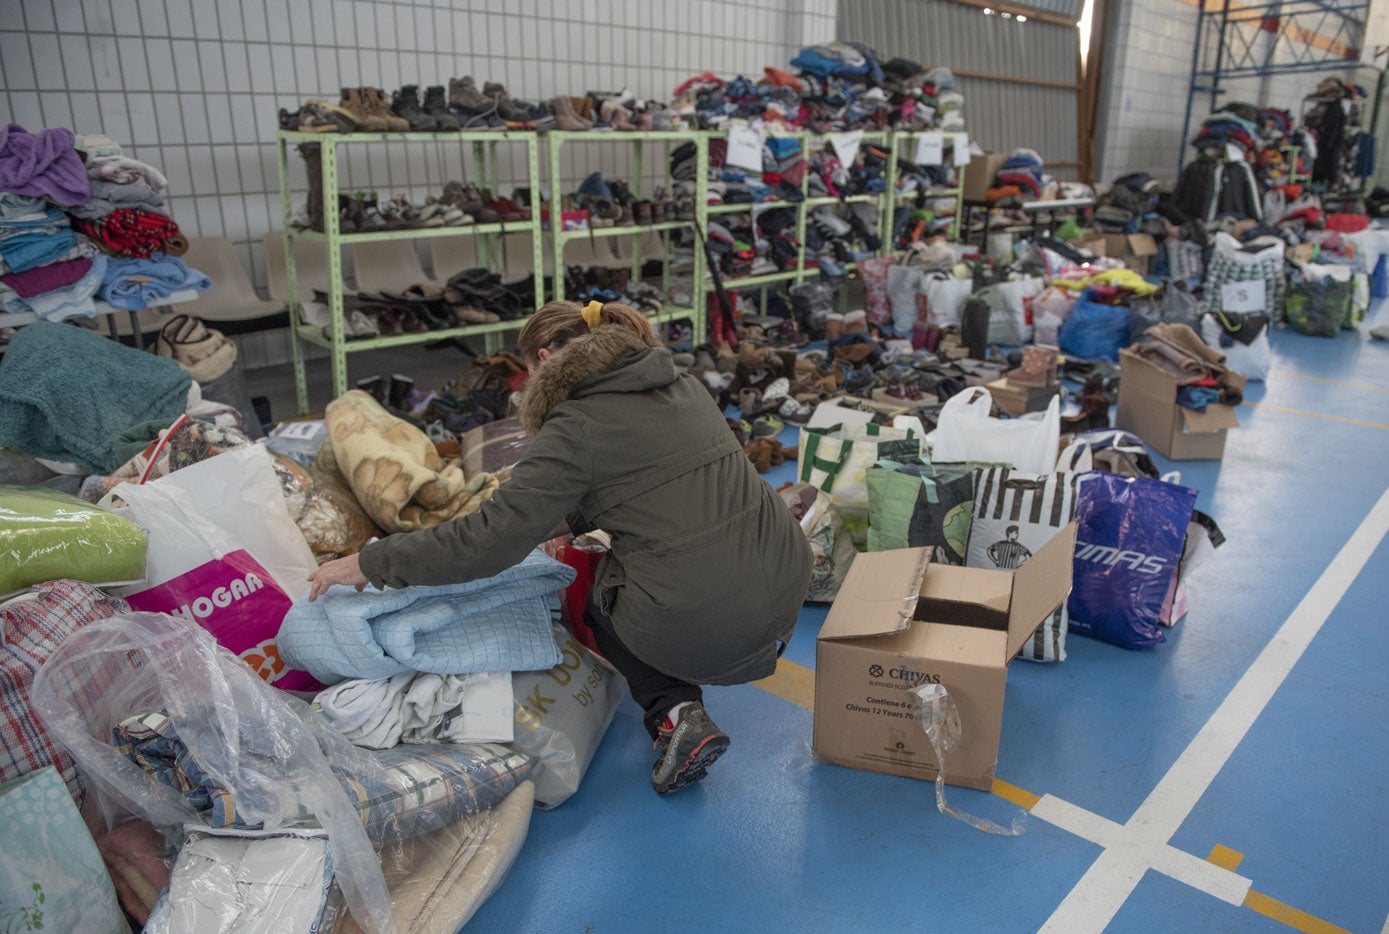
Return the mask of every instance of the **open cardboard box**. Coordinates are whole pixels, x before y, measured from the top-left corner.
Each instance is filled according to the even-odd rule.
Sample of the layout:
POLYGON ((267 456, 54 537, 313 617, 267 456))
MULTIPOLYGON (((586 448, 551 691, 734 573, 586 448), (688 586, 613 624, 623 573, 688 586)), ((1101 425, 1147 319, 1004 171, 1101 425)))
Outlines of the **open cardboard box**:
POLYGON ((1143 275, 1147 275, 1150 270, 1153 257, 1157 255, 1159 249, 1155 238, 1149 234, 1111 234, 1104 234, 1105 251, 1103 255, 1123 261, 1127 267, 1143 275))
POLYGON ((929 740, 915 717, 914 689, 925 683, 941 683, 956 703, 962 727, 959 748, 946 753, 944 776, 948 783, 986 790, 992 786, 999 745, 1008 665, 1042 622, 1069 596, 1077 529, 1072 522, 1024 565, 1013 571, 966 568, 930 563, 928 549, 905 549, 857 555, 817 639, 813 748, 819 759, 832 764, 934 781, 940 767, 929 740))
MULTIPOLYGON (((1121 378, 1115 422, 1116 426, 1132 432, 1164 456, 1172 460, 1218 460, 1222 458, 1228 429, 1240 426, 1234 408, 1223 404, 1211 404, 1201 413, 1178 405, 1176 399, 1180 385, 1175 377, 1130 349, 1122 349, 1120 353, 1121 378)), ((1243 388, 1245 378, 1231 372, 1227 377, 1243 388)))
POLYGON ((964 170, 962 192, 964 199, 974 201, 986 201, 988 189, 993 187, 996 176, 1008 159, 1008 155, 1003 153, 985 153, 981 155, 974 155, 964 170))

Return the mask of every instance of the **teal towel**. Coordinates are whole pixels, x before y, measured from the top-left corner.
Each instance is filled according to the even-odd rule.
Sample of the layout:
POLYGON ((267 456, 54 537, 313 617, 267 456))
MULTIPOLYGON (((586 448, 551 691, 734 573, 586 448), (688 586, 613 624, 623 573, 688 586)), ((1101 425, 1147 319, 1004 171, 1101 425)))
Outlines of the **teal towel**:
POLYGON ((76 326, 42 321, 19 328, 0 362, 0 446, 13 448, 34 457, 73 463, 93 473, 110 474, 122 463, 113 448, 119 434, 140 423, 158 420, 170 423, 185 411, 191 376, 173 361, 128 347, 76 326))

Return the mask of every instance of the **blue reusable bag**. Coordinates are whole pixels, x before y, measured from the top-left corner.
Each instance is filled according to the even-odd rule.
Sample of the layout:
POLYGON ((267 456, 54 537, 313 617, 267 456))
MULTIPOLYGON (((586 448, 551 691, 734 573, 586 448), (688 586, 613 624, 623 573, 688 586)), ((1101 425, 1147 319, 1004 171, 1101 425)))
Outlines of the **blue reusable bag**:
POLYGON ((1058 339, 1063 350, 1072 355, 1084 359, 1099 359, 1118 360, 1118 350, 1129 345, 1129 331, 1130 309, 1126 306, 1105 305, 1094 300, 1092 291, 1083 292, 1060 329, 1058 339))
POLYGON ((1194 490, 1150 478, 1121 476, 1096 470, 1080 484, 1075 517, 1078 525, 1072 591, 1067 604, 1071 631, 1133 649, 1150 647, 1166 641, 1159 620, 1166 595, 1180 566, 1186 534, 1198 494, 1194 490))

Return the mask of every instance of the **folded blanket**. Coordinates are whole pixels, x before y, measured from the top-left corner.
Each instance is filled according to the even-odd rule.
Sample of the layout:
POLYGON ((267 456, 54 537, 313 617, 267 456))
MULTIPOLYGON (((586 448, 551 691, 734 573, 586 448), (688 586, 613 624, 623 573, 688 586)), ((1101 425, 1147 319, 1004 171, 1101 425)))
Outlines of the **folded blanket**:
MULTIPOLYGON (((364 772, 357 773, 334 764, 334 772, 350 804, 357 810, 369 838, 378 845, 441 829, 457 819, 497 805, 534 770, 534 759, 503 746, 486 744, 454 746, 421 746, 363 754, 364 772)), ((180 737, 172 719, 163 711, 127 718, 113 729, 112 744, 116 751, 149 774, 154 780, 172 789, 213 828, 262 829, 258 824, 247 824, 238 815, 236 790, 224 787, 198 763, 180 737)), ((243 736, 243 761, 248 769, 257 753, 264 752, 267 762, 274 763, 276 737, 243 736)), ((285 813, 282 825, 292 825, 300 816, 285 813)))
POLYGON ((514 737, 514 704, 510 671, 464 675, 438 675, 410 671, 385 679, 347 681, 322 691, 313 701, 336 731, 355 745, 377 749, 391 748, 401 743, 438 743, 511 742, 514 737))
POLYGON ((23 195, 45 197, 59 205, 78 205, 90 199, 90 188, 86 170, 74 147, 74 134, 66 128, 53 128, 30 133, 18 124, 10 123, 0 130, 0 191, 23 195))
POLYGON ((118 209, 127 208, 136 209, 168 217, 162 197, 144 184, 136 183, 122 184, 93 179, 91 183, 92 197, 88 202, 70 208, 67 213, 76 218, 92 218, 103 217, 118 209))
POLYGON ((43 320, 57 322, 76 317, 94 318, 96 314, 95 298, 105 271, 107 259, 103 254, 93 258, 74 261, 89 264, 88 269, 79 279, 68 285, 51 289, 26 299, 0 284, 0 305, 9 313, 32 313, 43 320))
POLYGON ((17 330, 0 362, 0 444, 48 460, 74 462, 90 473, 109 473, 121 464, 111 447, 116 434, 131 426, 159 418, 171 423, 186 407, 191 377, 176 364, 76 327, 40 321, 17 330))
POLYGON ((28 298, 69 285, 81 279, 92 268, 92 261, 86 257, 60 262, 55 262, 23 272, 0 275, 0 282, 15 292, 21 298, 28 298))
POLYGON ((468 477, 458 462, 443 462, 428 437, 416 427, 391 415, 367 393, 355 389, 334 400, 326 409, 325 419, 336 464, 367 514, 382 528, 391 532, 423 529, 472 512, 493 495, 499 484, 489 473, 479 473, 468 477))
POLYGON ((535 550, 521 563, 493 577, 461 584, 382 591, 370 588, 360 593, 350 586, 336 586, 312 603, 302 598, 287 612, 276 640, 283 659, 292 666, 309 671, 325 685, 355 678, 383 679, 408 671, 454 674, 549 669, 561 659, 551 632, 552 611, 558 609, 557 593, 574 581, 574 570, 535 550))
POLYGON ((104 252, 117 257, 147 258, 156 253, 180 255, 187 252, 188 245, 175 222, 163 215, 137 209, 120 208, 101 218, 74 218, 73 227, 96 242, 104 252))
MULTIPOLYGON (((453 934, 463 928, 504 879, 525 841, 534 806, 534 784, 524 781, 496 808, 472 815, 416 841, 413 846, 392 852, 382 866, 389 890, 396 930, 413 934, 453 934)), ((334 934, 362 934, 362 929, 350 915, 341 921, 334 934)))
POLYGON ((70 250, 76 246, 75 234, 65 226, 57 225, 22 233, 0 240, 0 257, 9 273, 22 273, 58 261, 70 250))

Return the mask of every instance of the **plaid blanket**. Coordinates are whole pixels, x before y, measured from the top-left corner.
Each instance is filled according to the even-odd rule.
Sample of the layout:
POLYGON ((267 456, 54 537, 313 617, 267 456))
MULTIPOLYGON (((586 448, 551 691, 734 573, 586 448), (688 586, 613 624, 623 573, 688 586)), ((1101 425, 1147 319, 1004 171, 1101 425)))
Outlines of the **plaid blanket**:
POLYGON ((133 208, 120 208, 101 218, 79 218, 73 220, 73 228, 93 239, 103 251, 113 256, 129 258, 148 258, 154 253, 181 255, 187 251, 187 241, 183 237, 177 224, 168 217, 133 208))
MULTIPOLYGON (((534 770, 534 759, 495 743, 413 747, 409 750, 359 751, 369 766, 358 771, 334 763, 333 770, 374 844, 435 831, 462 817, 496 806, 534 770)), ((179 792, 185 802, 203 815, 210 827, 258 830, 262 826, 241 821, 237 813, 236 790, 227 788, 201 767, 180 738, 175 725, 165 712, 160 711, 124 719, 113 731, 112 746, 157 781, 179 792)), ((243 756, 256 756, 255 737, 246 735, 243 756)), ((275 739, 265 737, 267 748, 275 739)))

